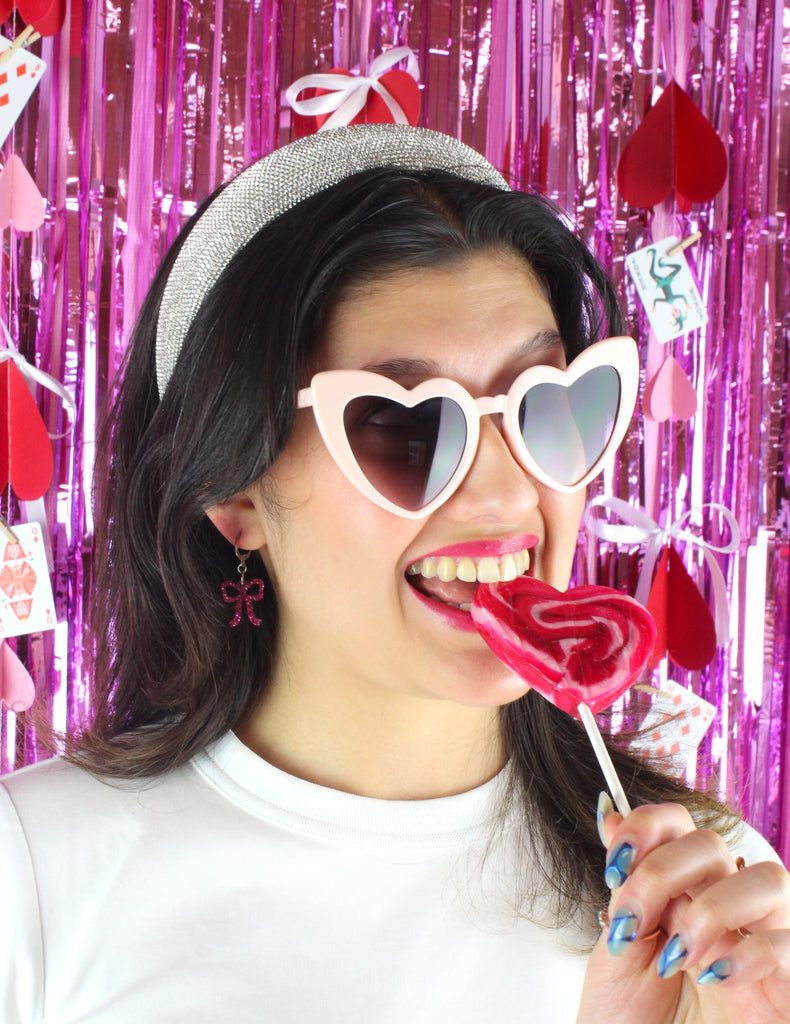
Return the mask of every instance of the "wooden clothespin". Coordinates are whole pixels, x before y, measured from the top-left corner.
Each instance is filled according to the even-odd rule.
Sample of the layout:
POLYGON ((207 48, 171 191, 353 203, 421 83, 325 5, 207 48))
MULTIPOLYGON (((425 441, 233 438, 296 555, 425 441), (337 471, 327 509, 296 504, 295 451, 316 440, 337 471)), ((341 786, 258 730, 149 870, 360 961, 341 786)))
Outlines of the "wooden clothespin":
POLYGON ((17 545, 21 543, 19 539, 13 531, 4 516, 0 512, 0 532, 9 542, 17 545))
POLYGON ((666 253, 666 255, 672 256, 682 251, 697 241, 701 238, 701 232, 697 231, 676 243, 666 253))
POLYGON ((40 37, 32 25, 28 25, 23 30, 0 55, 0 65, 8 63, 17 51, 40 37))

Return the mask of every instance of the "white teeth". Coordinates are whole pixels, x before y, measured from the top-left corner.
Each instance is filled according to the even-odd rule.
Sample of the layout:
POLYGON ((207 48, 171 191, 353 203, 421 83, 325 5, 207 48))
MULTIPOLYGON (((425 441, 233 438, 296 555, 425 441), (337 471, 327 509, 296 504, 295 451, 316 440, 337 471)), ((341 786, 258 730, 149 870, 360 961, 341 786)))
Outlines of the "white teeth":
POLYGON ((460 559, 457 566, 457 575, 459 579, 465 582, 477 582, 477 567, 471 558, 466 557, 460 559))
POLYGON ((428 579, 437 577, 444 582, 449 582, 456 578, 464 582, 494 583, 501 581, 509 581, 526 572, 530 564, 529 551, 525 549, 511 554, 507 554, 498 559, 488 556, 475 560, 469 557, 463 557, 456 560, 447 556, 425 558, 408 566, 406 572, 410 575, 421 575, 428 579))
POLYGON ((510 581, 514 579, 520 574, 517 566, 516 559, 511 555, 505 555, 502 559, 499 568, 499 579, 502 581, 510 581))
POLYGON ((467 602, 465 603, 461 603, 459 606, 460 610, 466 611, 470 611, 471 607, 471 602, 467 602))
POLYGON ((477 570, 477 578, 480 583, 495 583, 500 581, 499 565, 495 559, 491 557, 485 557, 480 559, 477 570))
POLYGON ((448 557, 444 556, 439 559, 437 569, 437 574, 439 579, 444 582, 453 581, 456 577, 456 564, 454 560, 448 557))

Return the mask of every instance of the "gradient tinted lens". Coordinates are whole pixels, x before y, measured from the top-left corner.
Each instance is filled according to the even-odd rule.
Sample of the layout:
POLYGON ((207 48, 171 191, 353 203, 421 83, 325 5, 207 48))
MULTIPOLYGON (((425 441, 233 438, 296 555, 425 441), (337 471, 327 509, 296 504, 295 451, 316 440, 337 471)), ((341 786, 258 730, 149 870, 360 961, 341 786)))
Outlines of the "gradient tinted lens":
POLYGON ((525 445, 533 459, 551 479, 565 486, 572 486, 582 479, 604 452, 611 438, 620 402, 620 378, 612 366, 600 366, 589 371, 568 387, 551 383, 541 383, 526 393, 519 410, 519 424, 525 445))
POLYGON ((343 415, 345 432, 354 458, 370 484, 383 496, 398 507, 408 511, 417 511, 429 504, 444 488, 453 476, 461 460, 466 445, 467 429, 464 413, 456 402, 448 398, 431 398, 410 409, 395 401, 377 396, 361 396, 346 404, 343 415))

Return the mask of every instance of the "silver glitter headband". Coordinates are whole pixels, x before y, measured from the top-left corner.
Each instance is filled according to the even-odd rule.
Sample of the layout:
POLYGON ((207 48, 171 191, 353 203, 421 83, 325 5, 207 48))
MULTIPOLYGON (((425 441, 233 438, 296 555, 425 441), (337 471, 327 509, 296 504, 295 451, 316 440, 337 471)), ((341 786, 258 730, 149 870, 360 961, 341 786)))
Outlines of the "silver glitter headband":
POLYGON ((265 224, 302 201, 360 171, 385 166, 401 167, 410 170, 440 170, 508 191, 507 181, 479 153, 449 136, 429 130, 394 124, 363 124, 327 130, 298 140, 268 155, 239 174, 210 204, 186 239, 174 263, 164 289, 157 325, 156 368, 160 396, 164 393, 189 328, 208 292, 235 255, 265 224))

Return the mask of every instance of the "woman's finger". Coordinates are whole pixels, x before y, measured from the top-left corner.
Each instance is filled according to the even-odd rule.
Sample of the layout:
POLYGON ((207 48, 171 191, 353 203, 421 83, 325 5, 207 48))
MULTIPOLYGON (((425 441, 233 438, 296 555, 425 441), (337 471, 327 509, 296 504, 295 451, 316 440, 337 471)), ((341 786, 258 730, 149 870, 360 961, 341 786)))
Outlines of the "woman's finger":
POLYGON ((606 815, 603 824, 608 841, 608 854, 605 872, 606 883, 614 890, 622 885, 637 863, 653 850, 696 829, 694 822, 686 808, 676 804, 646 805, 637 808, 610 831, 611 824, 619 818, 615 815, 606 815))
POLYGON ((673 905, 662 923, 669 936, 659 963, 659 973, 666 977, 682 968, 687 970, 718 959, 742 939, 744 932, 772 932, 790 927, 790 877, 783 867, 773 862, 765 862, 727 876, 711 885, 683 905, 673 905))
POLYGON ((790 1012, 790 967, 790 929, 778 929, 769 931, 756 932, 740 939, 726 954, 711 961, 705 961, 699 970, 692 973, 698 984, 705 986, 742 987, 772 980, 781 983, 783 1004, 786 1012, 790 1012))

